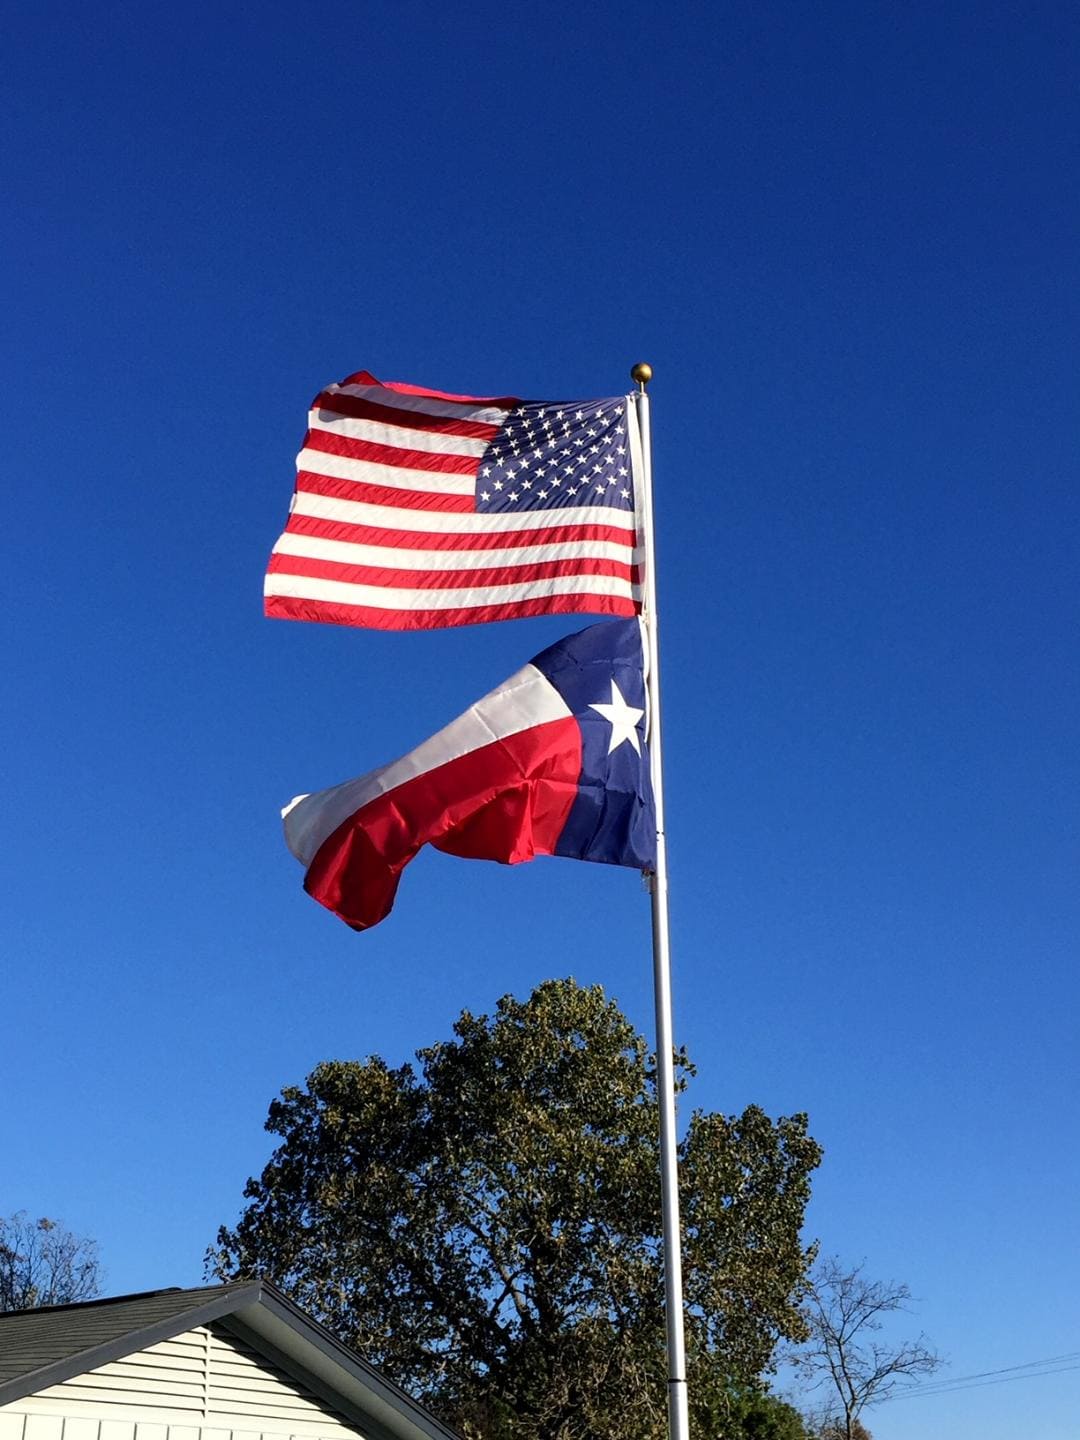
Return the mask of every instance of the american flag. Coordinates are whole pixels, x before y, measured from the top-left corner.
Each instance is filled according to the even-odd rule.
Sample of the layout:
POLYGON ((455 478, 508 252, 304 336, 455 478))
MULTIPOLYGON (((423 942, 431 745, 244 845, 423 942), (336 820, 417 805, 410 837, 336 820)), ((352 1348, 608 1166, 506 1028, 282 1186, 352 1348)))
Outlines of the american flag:
POLYGON ((364 371, 320 392, 313 403, 287 526, 273 549, 265 582, 265 611, 268 616, 387 629, 427 629, 553 613, 589 613, 631 617, 641 609, 640 450, 634 405, 626 396, 577 402, 541 402, 456 396, 397 383, 382 384, 364 371))

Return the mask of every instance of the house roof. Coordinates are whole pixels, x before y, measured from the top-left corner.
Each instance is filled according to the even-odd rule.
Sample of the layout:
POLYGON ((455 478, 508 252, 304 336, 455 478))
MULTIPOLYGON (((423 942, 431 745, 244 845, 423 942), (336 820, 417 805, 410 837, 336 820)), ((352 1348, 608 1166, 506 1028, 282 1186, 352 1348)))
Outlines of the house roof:
POLYGON ((0 1407, 197 1327, 217 1322, 285 1369, 342 1412, 385 1440, 458 1440, 454 1433, 263 1279, 192 1289, 167 1289, 74 1304, 0 1314, 0 1407))

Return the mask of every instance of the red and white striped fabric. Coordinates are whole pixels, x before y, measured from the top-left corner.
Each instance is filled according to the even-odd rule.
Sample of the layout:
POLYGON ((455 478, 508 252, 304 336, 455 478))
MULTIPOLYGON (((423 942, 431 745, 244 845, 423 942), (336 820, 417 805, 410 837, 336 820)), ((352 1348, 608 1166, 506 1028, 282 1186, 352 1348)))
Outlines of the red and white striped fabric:
POLYGON ((553 613, 633 616, 641 609, 640 449, 634 404, 625 397, 579 402, 541 402, 456 396, 397 383, 383 384, 361 371, 315 397, 303 450, 298 455, 296 488, 286 529, 274 547, 265 581, 265 611, 268 616, 396 630, 427 629, 553 613))

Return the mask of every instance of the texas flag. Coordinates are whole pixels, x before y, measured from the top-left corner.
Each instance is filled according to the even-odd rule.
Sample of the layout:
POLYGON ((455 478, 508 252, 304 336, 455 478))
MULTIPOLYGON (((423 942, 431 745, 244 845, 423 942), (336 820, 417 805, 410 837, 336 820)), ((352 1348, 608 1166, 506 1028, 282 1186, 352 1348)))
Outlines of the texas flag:
POLYGON ((646 869, 656 862, 656 827, 646 744, 646 707, 641 620, 598 623, 549 647, 448 726, 402 758, 357 779, 293 800, 283 813, 286 844, 306 869, 305 890, 357 931, 371 927, 391 911, 402 869, 426 843, 449 854, 513 864, 550 854, 646 869))

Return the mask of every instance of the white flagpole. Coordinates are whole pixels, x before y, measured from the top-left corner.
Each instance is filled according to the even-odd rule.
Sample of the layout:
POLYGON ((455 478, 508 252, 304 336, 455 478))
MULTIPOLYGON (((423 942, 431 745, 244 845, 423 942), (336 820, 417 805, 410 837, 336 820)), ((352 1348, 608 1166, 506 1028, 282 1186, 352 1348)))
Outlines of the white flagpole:
POLYGON ((670 1440, 689 1440, 685 1353, 678 1177, 668 906, 668 880, 662 770, 660 695, 649 402, 645 387, 653 375, 649 364, 635 364, 630 375, 640 388, 634 398, 641 441, 644 557, 645 571, 643 606, 647 667, 648 738, 657 828, 657 856, 655 869, 649 878, 652 904, 657 1080, 660 1119, 662 1226, 664 1257, 668 1372, 668 1428, 670 1440))

